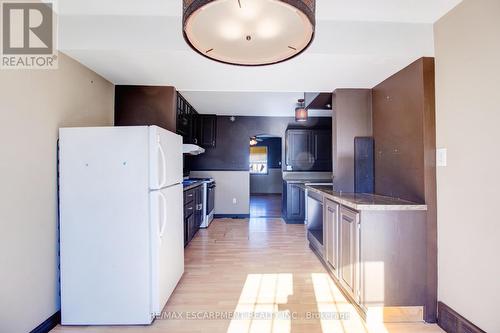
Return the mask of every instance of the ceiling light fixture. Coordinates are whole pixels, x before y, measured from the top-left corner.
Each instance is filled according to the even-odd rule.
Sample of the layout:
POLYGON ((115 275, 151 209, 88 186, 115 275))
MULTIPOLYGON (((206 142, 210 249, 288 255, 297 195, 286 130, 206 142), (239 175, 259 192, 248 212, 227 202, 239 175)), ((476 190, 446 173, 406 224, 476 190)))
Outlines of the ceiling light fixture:
POLYGON ((299 99, 298 102, 297 106, 295 110, 295 118, 296 122, 304 122, 308 120, 308 111, 305 107, 305 100, 303 99, 299 99))
POLYGON ((278 63, 292 58, 303 52, 311 43, 314 37, 315 29, 315 0, 183 0, 183 32, 186 42, 198 53, 213 60, 234 65, 258 66, 278 63))

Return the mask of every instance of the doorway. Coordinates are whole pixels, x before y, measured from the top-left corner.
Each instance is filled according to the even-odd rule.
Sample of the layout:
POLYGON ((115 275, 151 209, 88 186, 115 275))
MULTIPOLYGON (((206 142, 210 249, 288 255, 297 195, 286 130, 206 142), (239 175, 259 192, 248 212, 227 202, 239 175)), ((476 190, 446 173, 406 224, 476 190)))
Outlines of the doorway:
POLYGON ((255 218, 262 217, 274 217, 278 218, 281 217, 283 180, 282 171, 282 138, 274 136, 261 134, 250 138, 249 160, 250 164, 250 216, 255 218))

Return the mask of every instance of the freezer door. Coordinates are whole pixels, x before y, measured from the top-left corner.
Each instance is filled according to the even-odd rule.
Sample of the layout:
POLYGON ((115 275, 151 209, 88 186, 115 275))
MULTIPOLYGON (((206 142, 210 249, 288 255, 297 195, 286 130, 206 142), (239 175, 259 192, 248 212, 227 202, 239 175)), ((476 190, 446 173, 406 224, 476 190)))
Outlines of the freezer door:
POLYGON ((183 178, 183 164, 182 141, 182 137, 173 133, 156 126, 149 126, 150 154, 150 189, 155 190, 181 183, 183 178))
POLYGON ((153 314, 159 315, 176 286, 184 271, 184 241, 183 218, 183 189, 181 184, 155 191, 150 191, 151 201, 151 213, 152 265, 152 296, 153 314))

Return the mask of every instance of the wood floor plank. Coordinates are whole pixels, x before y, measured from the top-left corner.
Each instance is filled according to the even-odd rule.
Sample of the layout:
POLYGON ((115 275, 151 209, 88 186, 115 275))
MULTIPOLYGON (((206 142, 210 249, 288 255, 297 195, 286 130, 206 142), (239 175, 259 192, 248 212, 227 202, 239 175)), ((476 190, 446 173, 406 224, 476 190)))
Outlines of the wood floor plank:
POLYGON ((249 220, 222 219, 213 221, 209 229, 200 231, 186 249, 185 258, 185 273, 163 312, 165 318, 176 312, 181 316, 176 319, 158 319, 150 326, 108 327, 75 327, 59 326, 53 329, 52 333, 190 333, 307 333, 432 333, 443 332, 438 326, 421 323, 398 323, 368 327, 351 304, 347 301, 308 246, 304 225, 288 225, 278 218, 253 218, 249 220), (228 316, 236 312, 244 318, 232 319, 228 316), (273 318, 266 318, 270 313, 273 318), (318 316, 321 311, 324 317, 318 316), (247 318, 253 314, 254 318, 247 318))

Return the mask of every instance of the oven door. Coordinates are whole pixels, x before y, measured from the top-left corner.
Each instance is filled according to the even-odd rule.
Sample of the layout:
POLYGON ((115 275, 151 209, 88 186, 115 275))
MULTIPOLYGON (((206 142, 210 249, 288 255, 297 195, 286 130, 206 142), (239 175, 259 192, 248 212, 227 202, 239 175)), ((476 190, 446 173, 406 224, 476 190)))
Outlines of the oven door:
POLYGON ((209 215, 213 212, 215 205, 215 187, 216 187, 215 183, 208 183, 207 186, 207 215, 209 215))

